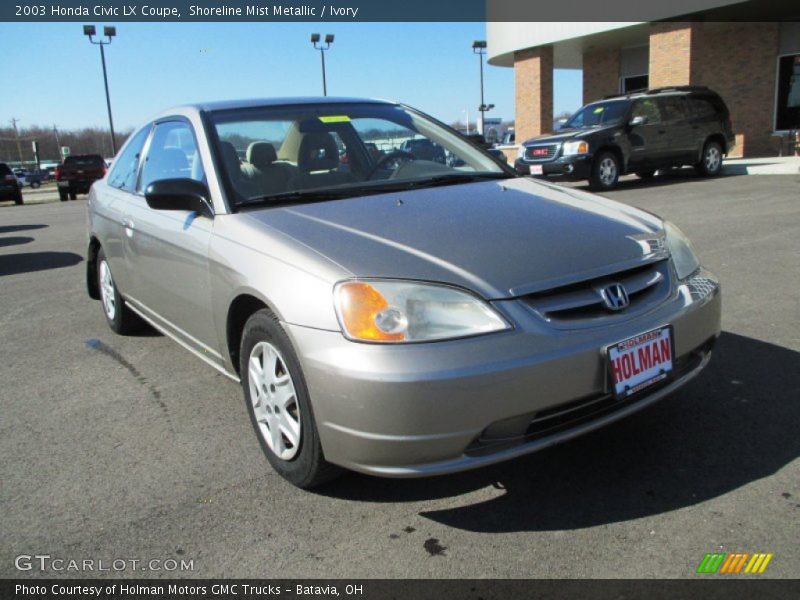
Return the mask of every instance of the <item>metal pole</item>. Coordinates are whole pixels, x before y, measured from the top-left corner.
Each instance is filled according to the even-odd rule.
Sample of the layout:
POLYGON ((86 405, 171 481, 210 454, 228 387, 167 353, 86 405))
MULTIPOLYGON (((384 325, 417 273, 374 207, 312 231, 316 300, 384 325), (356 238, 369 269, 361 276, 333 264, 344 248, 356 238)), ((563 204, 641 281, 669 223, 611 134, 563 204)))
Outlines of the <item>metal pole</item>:
POLYGON ((20 168, 24 167, 23 166, 23 157, 19 135, 17 125, 18 119, 12 117, 11 121, 13 128, 15 136, 18 153, 19 163, 20 168))
POLYGON ((325 49, 320 46, 321 58, 322 71, 323 91, 323 96, 327 96, 326 76, 325 61, 325 49))
POLYGON ((117 151, 113 121, 111 109, 110 98, 107 76, 106 64, 104 54, 104 44, 100 44, 101 59, 103 72, 104 82, 106 96, 111 138, 112 153, 115 157, 117 151))
POLYGON ((485 135, 485 120, 484 122, 485 114, 484 89, 483 60, 483 55, 480 51, 478 54, 479 58, 480 70, 480 92, 481 96, 480 117, 480 131, 481 135, 485 135))
POLYGON ((57 146, 57 153, 60 160, 61 157, 61 147, 59 134, 57 128, 55 124, 53 124, 53 130, 55 135, 57 146))

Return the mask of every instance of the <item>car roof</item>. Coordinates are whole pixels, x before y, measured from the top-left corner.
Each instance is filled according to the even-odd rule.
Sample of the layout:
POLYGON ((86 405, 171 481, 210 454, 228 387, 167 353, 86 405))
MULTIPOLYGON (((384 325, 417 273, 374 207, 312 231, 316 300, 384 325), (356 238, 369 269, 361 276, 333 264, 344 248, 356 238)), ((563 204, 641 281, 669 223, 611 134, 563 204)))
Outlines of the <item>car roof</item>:
POLYGON ((368 103, 373 104, 396 105, 396 102, 378 99, 347 97, 329 97, 292 97, 262 98, 220 101, 207 102, 185 105, 199 110, 206 111, 225 110, 241 108, 251 108, 267 106, 344 104, 361 104, 368 103))

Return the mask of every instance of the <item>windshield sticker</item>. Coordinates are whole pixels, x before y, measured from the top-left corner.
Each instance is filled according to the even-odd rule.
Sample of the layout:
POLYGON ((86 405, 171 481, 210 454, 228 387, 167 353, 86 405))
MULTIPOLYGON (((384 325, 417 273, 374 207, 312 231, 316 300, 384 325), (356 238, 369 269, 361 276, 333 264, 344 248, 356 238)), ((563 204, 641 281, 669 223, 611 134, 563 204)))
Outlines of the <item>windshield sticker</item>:
POLYGON ((345 115, 330 115, 326 116, 320 116, 319 120, 324 123, 335 123, 350 122, 350 118, 345 115))
POLYGON ((606 109, 603 107, 598 107, 594 109, 593 113, 596 114, 601 113, 606 109))

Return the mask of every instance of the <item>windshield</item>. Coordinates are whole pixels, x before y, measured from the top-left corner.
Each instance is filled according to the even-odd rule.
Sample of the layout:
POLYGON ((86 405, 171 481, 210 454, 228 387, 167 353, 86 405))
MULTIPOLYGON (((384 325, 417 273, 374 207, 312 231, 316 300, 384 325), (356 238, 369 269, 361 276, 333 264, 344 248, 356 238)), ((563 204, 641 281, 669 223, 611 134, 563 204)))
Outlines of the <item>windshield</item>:
POLYGON ((582 108, 566 122, 563 128, 573 128, 577 129, 613 125, 620 123, 624 119, 629 107, 629 102, 622 100, 595 103, 582 108))
POLYGON ((314 200, 378 193, 403 186, 414 187, 485 178, 504 178, 512 176, 491 158, 457 134, 416 112, 398 105, 344 103, 232 109, 212 112, 211 119, 216 130, 221 164, 236 205, 260 202, 275 202, 314 200))

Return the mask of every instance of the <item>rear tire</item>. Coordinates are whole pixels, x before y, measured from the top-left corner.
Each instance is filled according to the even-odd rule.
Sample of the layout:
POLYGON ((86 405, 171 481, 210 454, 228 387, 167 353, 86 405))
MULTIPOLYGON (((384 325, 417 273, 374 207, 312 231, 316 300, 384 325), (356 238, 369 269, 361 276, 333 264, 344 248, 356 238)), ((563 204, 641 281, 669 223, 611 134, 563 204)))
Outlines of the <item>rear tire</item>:
POLYGON ((616 187, 619 178, 620 168, 619 160, 613 152, 603 151, 596 157, 592 167, 592 171, 589 180, 591 190, 601 191, 610 190, 616 187))
POLYGON ((116 334, 125 335, 141 330, 144 324, 141 318, 126 305, 111 274, 110 266, 105 256, 102 247, 97 254, 97 282, 104 315, 109 326, 116 334))
POLYGON ((70 192, 69 195, 69 199, 72 200, 76 200, 77 198, 77 193, 75 192, 70 192))
POLYGON ((18 191, 14 198, 15 205, 23 205, 23 199, 22 192, 18 191))
POLYGON ((240 347, 240 371, 245 400, 251 421, 264 453, 274 470, 285 479, 299 488, 308 489, 322 484, 338 476, 342 470, 325 460, 312 411, 305 379, 299 361, 288 337, 275 316, 269 310, 263 309, 253 314, 245 324, 240 347))
POLYGON ((722 148, 718 142, 710 141, 705 144, 700 162, 695 165, 697 171, 701 176, 708 177, 718 176, 722 170, 723 157, 722 148))
POLYGON ((41 184, 39 183, 41 182, 35 181, 31 183, 31 188, 34 189, 38 189, 40 186, 41 184))
POLYGON ((58 190, 59 194, 60 202, 64 202, 68 200, 68 192, 64 190, 60 189, 58 190))

